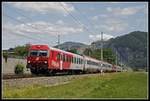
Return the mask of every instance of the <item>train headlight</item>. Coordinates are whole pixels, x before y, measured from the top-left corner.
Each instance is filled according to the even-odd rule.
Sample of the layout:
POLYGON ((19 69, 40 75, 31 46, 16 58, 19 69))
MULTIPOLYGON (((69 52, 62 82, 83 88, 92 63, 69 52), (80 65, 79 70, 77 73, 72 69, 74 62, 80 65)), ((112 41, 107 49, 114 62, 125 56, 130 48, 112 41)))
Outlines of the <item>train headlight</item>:
POLYGON ((27 62, 30 63, 30 61, 27 62))
POLYGON ((47 61, 44 61, 44 63, 47 63, 47 61))

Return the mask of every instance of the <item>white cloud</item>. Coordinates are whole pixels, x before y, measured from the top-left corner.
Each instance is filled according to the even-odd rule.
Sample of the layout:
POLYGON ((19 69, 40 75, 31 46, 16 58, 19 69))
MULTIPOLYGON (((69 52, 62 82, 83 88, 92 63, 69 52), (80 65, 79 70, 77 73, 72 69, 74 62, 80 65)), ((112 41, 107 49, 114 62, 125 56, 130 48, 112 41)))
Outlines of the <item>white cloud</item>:
POLYGON ((104 23, 100 25, 100 28, 107 32, 120 32, 125 30, 128 26, 129 25, 125 22, 119 19, 118 19, 111 18, 107 19, 104 23))
POLYGON ((21 16, 17 17, 17 20, 22 20, 23 18, 24 17, 19 17, 21 16))
POLYGON ((102 18, 107 18, 109 16, 106 14, 99 14, 101 15, 96 15, 90 18, 91 20, 96 21, 97 21, 102 18))
POLYGON ((143 8, 139 7, 128 7, 124 8, 116 7, 118 8, 107 7, 106 10, 111 13, 115 15, 131 15, 135 14, 141 10, 143 8))
POLYGON ((26 33, 38 34, 41 35, 45 33, 51 35, 56 35, 56 33, 59 33, 63 35, 66 34, 71 34, 83 32, 83 31, 84 30, 79 27, 72 27, 65 25, 67 26, 55 25, 51 24, 51 23, 41 21, 30 23, 28 23, 15 25, 11 24, 2 26, 6 29, 10 30, 15 33, 25 34, 26 33))
POLYGON ((96 21, 98 20, 98 16, 95 16, 91 17, 91 20, 96 21))
POLYGON ((99 17, 106 18, 109 16, 106 14, 100 14, 99 17))
POLYGON ((64 25, 64 22, 62 20, 58 20, 56 23, 56 24, 63 25, 64 25))
POLYGON ((66 14, 66 12, 63 7, 60 6, 62 5, 58 4, 61 3, 69 12, 73 12, 75 10, 74 7, 68 4, 63 2, 59 2, 60 3, 57 2, 12 2, 14 3, 10 3, 15 7, 26 11, 39 12, 43 14, 50 12, 60 12, 66 14))
MULTIPOLYGON (((101 39, 101 35, 89 35, 89 38, 93 40, 94 42, 96 40, 100 40, 101 39)), ((115 38, 111 35, 105 34, 103 34, 103 40, 107 40, 111 38, 115 38)))

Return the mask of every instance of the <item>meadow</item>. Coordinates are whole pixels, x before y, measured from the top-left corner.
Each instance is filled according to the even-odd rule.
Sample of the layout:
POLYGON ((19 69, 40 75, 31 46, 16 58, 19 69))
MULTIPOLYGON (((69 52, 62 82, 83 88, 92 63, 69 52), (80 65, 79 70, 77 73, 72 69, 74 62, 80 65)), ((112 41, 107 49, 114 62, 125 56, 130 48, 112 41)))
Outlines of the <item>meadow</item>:
POLYGON ((3 98, 43 98, 47 99, 54 98, 79 98, 79 99, 82 98, 88 99, 89 98, 95 99, 93 98, 104 99, 109 99, 113 98, 126 99, 131 98, 135 99, 142 98, 147 99, 148 97, 148 74, 144 72, 126 72, 122 73, 105 73, 104 75, 100 75, 100 74, 92 76, 76 79, 73 80, 68 83, 54 86, 38 85, 32 85, 27 87, 21 88, 14 88, 3 85, 3 90, 2 94, 3 98))

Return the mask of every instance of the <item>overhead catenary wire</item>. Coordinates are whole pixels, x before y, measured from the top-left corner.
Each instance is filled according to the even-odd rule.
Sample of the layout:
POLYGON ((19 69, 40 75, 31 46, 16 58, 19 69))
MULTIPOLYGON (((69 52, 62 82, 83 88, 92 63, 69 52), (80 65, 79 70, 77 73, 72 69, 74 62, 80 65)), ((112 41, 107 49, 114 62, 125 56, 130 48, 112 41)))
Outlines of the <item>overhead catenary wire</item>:
MULTIPOLYGON (((17 10, 13 9, 13 11, 14 11, 18 14, 22 16, 30 21, 35 21, 33 19, 29 17, 17 10)), ((60 36, 60 31, 56 30, 58 31, 49 31, 52 32, 59 33, 60 36)), ((34 27, 34 29, 40 30, 38 28, 34 26, 32 26, 32 29, 34 27)), ((7 5, 6 7, 10 9, 11 9, 11 7, 7 5)), ((55 24, 53 25, 57 25, 59 24, 55 24)), ((31 25, 33 24, 29 24, 31 25)), ((46 31, 46 33, 47 33, 47 32, 46 31)), ((49 33, 49 32, 48 31, 48 33, 49 33)))
POLYGON ((85 28, 87 32, 92 33, 94 32, 90 32, 89 29, 84 26, 84 24, 83 24, 75 17, 63 6, 64 5, 60 3, 59 2, 60 6, 62 6, 63 9, 73 18, 75 22, 82 26, 83 26, 84 30, 85 28))
POLYGON ((38 39, 28 36, 22 34, 16 33, 11 30, 7 28, 4 28, 3 26, 3 30, 10 31, 12 32, 7 34, 9 34, 13 33, 13 35, 15 35, 23 37, 30 39, 36 40, 38 43, 40 41, 47 42, 39 39, 38 39))
MULTIPOLYGON (((6 14, 2 14, 5 16, 13 20, 13 21, 17 21, 15 22, 26 24, 24 22, 16 19, 6 14)), ((43 41, 47 43, 49 42, 45 41, 43 41)), ((42 39, 37 39, 40 40, 42 39)), ((27 24, 27 26, 28 26, 28 25, 27 24)), ((6 28, 5 29, 6 31, 6 28)), ((35 39, 35 38, 34 37, 34 39, 35 39)))
MULTIPOLYGON (((70 3, 72 6, 73 4, 73 6, 80 14, 81 15, 88 20, 87 16, 80 11, 77 6, 72 3, 70 3)), ((92 22, 88 21, 87 22, 94 27, 94 24, 92 22)), ((93 31, 96 33, 98 32, 93 31)), ((85 19, 84 18, 84 20, 85 20, 85 19)))
MULTIPOLYGON (((25 15, 17 10, 12 9, 14 10, 12 11, 17 11, 15 12, 21 15, 25 18, 29 20, 29 21, 33 21, 33 19, 25 15)), ((32 25, 31 23, 30 25, 27 26, 30 26, 35 29, 39 31, 39 29, 37 27, 33 26, 32 25)), ((52 32, 59 32, 57 31, 49 31, 52 32)), ((7 7, 11 9, 9 6, 5 6, 7 7)), ((25 24, 25 23, 24 22, 24 24, 25 24)), ((41 32, 42 31, 40 31, 40 32, 41 32)), ((47 33, 47 32, 46 31, 46 33, 47 33)))

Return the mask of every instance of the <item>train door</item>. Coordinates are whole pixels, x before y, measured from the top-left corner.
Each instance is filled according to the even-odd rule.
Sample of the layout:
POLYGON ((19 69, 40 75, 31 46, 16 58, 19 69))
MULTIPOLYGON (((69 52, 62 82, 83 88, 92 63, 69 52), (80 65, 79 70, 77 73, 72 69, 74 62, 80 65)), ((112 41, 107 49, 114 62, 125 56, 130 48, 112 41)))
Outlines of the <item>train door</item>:
POLYGON ((86 71, 86 60, 84 56, 83 57, 83 71, 86 71))
POLYGON ((62 63, 63 65, 63 55, 64 54, 60 53, 60 70, 64 69, 63 68, 62 63))
POLYGON ((57 62, 59 65, 58 69, 59 68, 61 71, 63 69, 62 62, 63 64, 62 58, 62 54, 63 53, 59 52, 57 54, 57 62))

